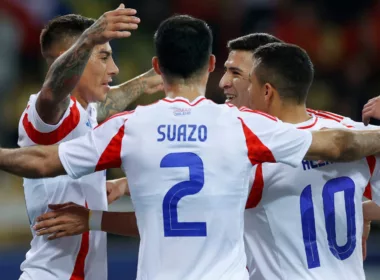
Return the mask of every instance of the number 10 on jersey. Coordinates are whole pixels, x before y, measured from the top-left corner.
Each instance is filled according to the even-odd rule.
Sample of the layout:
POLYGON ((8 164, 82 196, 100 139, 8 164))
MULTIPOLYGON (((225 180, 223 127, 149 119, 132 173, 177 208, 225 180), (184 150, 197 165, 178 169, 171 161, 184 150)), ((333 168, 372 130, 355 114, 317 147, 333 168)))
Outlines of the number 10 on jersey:
MULTIPOLYGON (((330 251, 337 259, 344 260, 351 256, 356 246, 356 235, 355 212, 355 185, 353 180, 348 177, 340 177, 327 181, 325 185, 324 185, 322 193, 326 232, 327 232, 327 239, 330 251), (334 194, 338 192, 344 192, 344 197, 347 228, 347 241, 345 245, 341 246, 337 244, 336 236, 335 207, 334 194)), ((308 185, 302 192, 300 198, 300 206, 303 238, 308 267, 310 269, 320 267, 320 262, 317 241, 317 236, 315 220, 314 207, 313 203, 311 185, 308 185)))

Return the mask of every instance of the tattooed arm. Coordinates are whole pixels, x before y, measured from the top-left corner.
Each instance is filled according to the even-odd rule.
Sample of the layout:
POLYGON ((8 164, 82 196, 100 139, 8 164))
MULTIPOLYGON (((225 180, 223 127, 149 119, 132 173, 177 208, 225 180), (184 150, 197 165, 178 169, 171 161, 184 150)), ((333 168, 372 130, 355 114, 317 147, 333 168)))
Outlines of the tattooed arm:
POLYGON ((163 85, 161 76, 155 73, 156 72, 152 69, 147 72, 131 80, 117 86, 111 88, 110 92, 109 92, 105 101, 98 103, 98 114, 97 118, 99 123, 103 121, 107 118, 117 113, 123 112, 128 106, 140 97, 143 93, 150 94, 163 90, 163 85))
POLYGON ((73 46, 54 61, 49 70, 46 77, 40 93, 37 100, 36 107, 38 113, 42 120, 49 124, 54 124, 58 123, 69 105, 70 100, 69 96, 79 81, 93 49, 95 45, 103 44, 113 39, 129 37, 131 34, 128 30, 136 29, 139 19, 133 16, 137 12, 132 9, 125 9, 123 3, 118 9, 111 11, 105 13, 91 26, 80 36, 73 46))

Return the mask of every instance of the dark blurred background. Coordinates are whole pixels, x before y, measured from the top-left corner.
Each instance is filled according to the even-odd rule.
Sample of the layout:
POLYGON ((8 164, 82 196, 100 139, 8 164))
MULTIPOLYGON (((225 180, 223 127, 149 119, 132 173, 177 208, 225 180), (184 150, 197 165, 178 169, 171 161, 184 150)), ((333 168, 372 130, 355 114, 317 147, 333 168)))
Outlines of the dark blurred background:
MULTIPOLYGON (((367 100, 380 94, 380 2, 368 0, 354 1, 335 0, 331 1, 323 0, 305 1, 283 0, 127 0, 126 6, 137 9, 142 22, 131 38, 112 42, 114 57, 121 73, 115 78, 115 85, 148 70, 151 66, 151 58, 154 54, 152 37, 160 21, 176 13, 189 14, 206 20, 212 28, 214 35, 214 53, 217 57, 217 69, 211 76, 207 92, 208 97, 219 103, 224 102, 222 91, 218 88, 218 83, 223 73, 223 65, 227 56, 226 41, 253 32, 269 32, 285 41, 299 45, 307 50, 316 67, 316 78, 310 93, 308 106, 315 109, 330 110, 357 120, 361 120, 361 110, 367 100)), ((0 0, 0 7, 0 142, 1 146, 16 147, 18 133, 17 129, 19 118, 27 103, 29 95, 39 91, 47 70, 39 50, 39 34, 41 29, 48 20, 58 15, 77 13, 90 17, 97 18, 104 12, 117 7, 121 1, 105 0, 0 0)), ((30 238, 29 224, 26 216, 23 192, 21 179, 0 172, 0 279, 19 279, 19 267, 29 246, 30 238)), ((110 279, 134 279, 137 260, 138 239, 109 236, 109 271, 110 279)), ((380 279, 380 236, 379 227, 374 223, 368 245, 368 257, 365 263, 367 279, 380 279)), ((124 198, 110 208, 114 210, 127 211, 132 209, 128 198, 124 198)), ((138 103, 149 103, 164 95, 160 93, 155 95, 142 97, 138 103)), ((119 170, 110 170, 109 177, 122 176, 119 170)))

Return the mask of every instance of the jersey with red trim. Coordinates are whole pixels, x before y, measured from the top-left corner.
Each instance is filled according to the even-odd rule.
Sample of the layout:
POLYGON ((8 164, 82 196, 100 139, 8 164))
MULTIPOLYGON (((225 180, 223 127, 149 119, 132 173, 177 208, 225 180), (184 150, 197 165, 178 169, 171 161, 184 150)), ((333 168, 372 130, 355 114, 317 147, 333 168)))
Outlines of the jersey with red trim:
POLYGON ((282 162, 292 165, 297 164, 303 158, 311 143, 311 132, 302 131, 281 122, 271 116, 252 111, 242 111, 224 104, 218 105, 202 97, 198 97, 191 103, 186 99, 178 97, 174 99, 167 98, 148 106, 140 106, 133 112, 116 115, 82 138, 63 143, 59 147, 59 155, 64 168, 71 177, 77 178, 95 171, 112 167, 122 167, 128 178, 132 201, 134 206, 141 240, 139 253, 137 279, 184 279, 229 279, 248 279, 243 239, 244 209, 248 193, 250 175, 253 164, 264 162, 282 162))
MULTIPOLYGON (((31 230, 33 237, 30 250, 26 253, 26 259, 21 265, 22 274, 20 279, 26 280, 45 279, 67 279, 74 280, 87 279, 102 280, 107 279, 107 253, 106 234, 98 231, 91 231, 79 236, 67 237, 49 242, 46 237, 36 236, 35 231, 31 230)), ((54 178, 36 179, 30 179, 24 178, 24 189, 27 211, 31 226, 35 223, 35 219, 40 215, 49 211, 48 204, 57 204, 71 201, 92 208, 100 210, 107 210, 107 200, 105 186, 105 172, 101 171, 76 180, 66 176, 59 176, 54 178)), ((58 124, 52 125, 44 123, 37 113, 35 105, 38 95, 31 95, 26 109, 21 117, 19 125, 19 146, 23 147, 37 145, 48 145, 60 143, 77 138, 85 134, 97 125, 95 105, 90 104, 86 110, 72 97, 69 107, 58 124)))
MULTIPOLYGON (((350 163, 338 163, 302 160, 295 169, 283 164, 264 163, 257 166, 253 172, 254 182, 246 204, 245 219, 245 240, 248 263, 248 268, 251 280, 283 280, 287 279, 298 280, 341 279, 356 280, 364 279, 361 239, 363 226, 362 203, 363 193, 370 180, 378 181, 379 177, 371 179, 371 168, 366 159, 350 163)), ((297 125, 298 128, 312 131, 327 128, 344 128, 344 126, 333 120, 319 118, 313 115, 311 119, 303 123, 297 125)))
POLYGON ((348 128, 351 128, 359 130, 364 130, 379 129, 379 127, 377 126, 371 125, 365 126, 363 122, 358 122, 351 119, 351 118, 330 112, 321 110, 316 110, 308 108, 307 110, 309 113, 319 117, 319 118, 323 118, 332 120, 342 124, 348 128))
MULTIPOLYGON (((345 127, 350 128, 357 130, 368 130, 379 129, 379 127, 374 125, 369 125, 365 126, 363 122, 359 122, 355 121, 348 117, 347 117, 327 111, 310 109, 309 108, 307 109, 308 113, 309 113, 319 117, 320 118, 329 119, 336 122, 340 123, 345 126, 345 127)), ((376 163, 376 160, 374 156, 370 156, 372 157, 367 157, 367 160, 370 167, 371 172, 371 176, 376 163)), ((366 189, 364 193, 364 196, 369 199, 372 199, 371 188, 370 184, 369 184, 366 189)))

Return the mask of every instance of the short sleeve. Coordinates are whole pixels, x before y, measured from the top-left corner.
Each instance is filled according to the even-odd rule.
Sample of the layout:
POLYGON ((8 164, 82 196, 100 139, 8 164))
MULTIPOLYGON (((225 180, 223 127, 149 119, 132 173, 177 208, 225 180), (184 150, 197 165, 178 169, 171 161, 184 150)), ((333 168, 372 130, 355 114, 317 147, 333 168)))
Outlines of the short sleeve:
POLYGON ((58 123, 54 125, 48 124, 43 121, 39 115, 36 108, 36 102, 38 98, 38 94, 31 96, 28 104, 21 118, 19 126, 23 127, 19 130, 19 138, 18 142, 19 146, 27 146, 25 140, 27 136, 33 143, 40 145, 51 145, 56 144, 63 140, 66 137, 76 128, 80 121, 80 112, 75 98, 71 98, 69 106, 58 123))
POLYGON ((70 177, 75 178, 79 178, 85 175, 98 171, 110 168, 114 168, 121 167, 122 159, 121 161, 122 142, 125 135, 125 124, 129 115, 128 113, 113 116, 104 122, 96 128, 83 136, 59 145, 59 156, 63 166, 70 177))
POLYGON ((358 130, 370 130, 379 129, 380 127, 373 125, 371 125, 365 126, 363 122, 358 122, 354 121, 350 118, 346 117, 344 117, 344 119, 340 122, 347 127, 349 127, 358 130))
POLYGON ((302 160, 305 156, 312 142, 312 135, 309 131, 297 129, 292 124, 286 124, 273 117, 260 112, 250 111, 246 111, 241 113, 239 118, 242 124, 248 150, 248 156, 252 164, 267 162, 281 162, 295 167, 299 165, 302 160))

